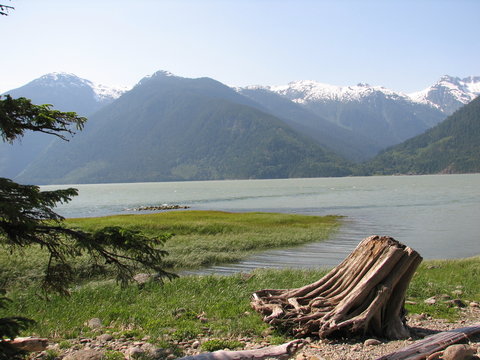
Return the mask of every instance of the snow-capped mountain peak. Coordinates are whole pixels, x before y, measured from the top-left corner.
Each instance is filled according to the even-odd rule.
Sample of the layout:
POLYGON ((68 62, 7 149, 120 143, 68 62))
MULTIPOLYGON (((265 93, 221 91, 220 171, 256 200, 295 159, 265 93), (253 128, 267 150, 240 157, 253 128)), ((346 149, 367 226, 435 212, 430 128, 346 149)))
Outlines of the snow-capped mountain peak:
POLYGON ((31 82, 32 85, 38 85, 48 87, 82 87, 87 86, 90 81, 80 78, 75 75, 70 73, 60 72, 52 72, 54 73, 49 73, 42 76, 36 79, 31 82))
POLYGON ((158 79, 174 77, 179 78, 179 76, 177 76, 174 74, 168 71, 164 70, 158 70, 152 74, 144 76, 137 84, 136 86, 145 83, 146 81, 150 81, 152 79, 158 79))
POLYGON ((454 112, 459 107, 468 103, 480 94, 480 77, 476 76, 470 76, 462 79, 458 77, 454 77, 447 75, 443 75, 437 83, 421 91, 409 94, 410 98, 414 101, 430 105, 440 110, 445 113, 450 114, 454 112))
POLYGON ((90 82, 91 84, 92 90, 94 91, 96 99, 100 101, 111 99, 115 99, 119 98, 122 94, 130 90, 130 88, 128 87, 113 87, 95 83, 90 82))
POLYGON ((160 76, 171 77, 175 77, 177 76, 169 71, 165 70, 160 70, 156 72, 151 76, 160 76))
POLYGON ((368 98, 377 98, 379 96, 387 99, 427 105, 441 111, 448 116, 460 107, 468 103, 480 94, 480 76, 470 76, 462 79, 462 78, 445 75, 440 78, 438 82, 430 87, 424 90, 409 94, 396 91, 380 86, 373 86, 366 83, 358 83, 357 85, 347 86, 332 85, 310 80, 304 80, 291 82, 286 85, 272 86, 249 86, 244 89, 251 90, 268 90, 283 96, 299 104, 319 103, 332 101, 345 103, 352 102, 358 102, 368 98))
POLYGON ((268 89, 286 97, 297 103, 303 103, 315 101, 338 101, 343 102, 358 101, 368 96, 374 95, 376 93, 382 93, 384 96, 392 98, 408 98, 405 94, 399 93, 380 86, 371 86, 365 83, 360 83, 353 86, 342 86, 332 85, 310 80, 303 80, 301 81, 291 82, 287 85, 273 86, 268 89))
POLYGON ((470 76, 463 79, 462 80, 462 81, 465 85, 469 91, 477 95, 480 95, 480 76, 470 76))
POLYGON ((63 88, 90 88, 93 92, 96 101, 100 102, 113 100, 121 96, 125 92, 129 90, 128 88, 113 87, 95 83, 89 80, 81 78, 72 73, 60 72, 54 72, 52 73, 46 74, 37 79, 32 81, 32 85, 36 85, 48 87, 63 88))

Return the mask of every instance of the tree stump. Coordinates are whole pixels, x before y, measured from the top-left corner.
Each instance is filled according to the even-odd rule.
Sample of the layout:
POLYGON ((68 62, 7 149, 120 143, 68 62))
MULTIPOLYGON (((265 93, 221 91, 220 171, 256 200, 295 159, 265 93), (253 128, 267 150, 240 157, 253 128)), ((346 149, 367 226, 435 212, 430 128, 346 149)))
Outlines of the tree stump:
POLYGON ((417 252, 390 237, 371 236, 361 241, 355 250, 340 264, 318 281, 297 289, 264 289, 253 294, 251 305, 257 311, 263 314, 265 322, 291 333, 296 337, 315 336, 323 338, 330 336, 371 335, 391 339, 409 338, 409 331, 405 324, 405 294, 412 277, 422 258, 417 252))

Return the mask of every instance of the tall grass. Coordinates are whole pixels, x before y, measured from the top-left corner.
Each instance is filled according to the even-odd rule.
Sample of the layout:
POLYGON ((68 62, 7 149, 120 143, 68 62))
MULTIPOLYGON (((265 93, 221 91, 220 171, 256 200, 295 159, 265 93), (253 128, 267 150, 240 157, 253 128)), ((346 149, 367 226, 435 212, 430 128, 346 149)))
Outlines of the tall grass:
MULTIPOLYGON (((169 253, 164 262, 164 267, 169 270, 177 271, 181 269, 197 269, 206 266, 236 262, 245 258, 253 253, 268 249, 299 245, 304 243, 325 240, 339 227, 341 217, 333 216, 314 216, 268 213, 232 213, 213 211, 176 211, 153 214, 111 216, 95 218, 67 219, 68 226, 91 231, 107 226, 120 226, 141 231, 147 235, 155 235, 169 233, 175 235, 163 246, 169 253)), ((48 261, 48 250, 33 246, 12 253, 0 248, 0 283, 4 283, 7 287, 27 287, 39 282, 42 277, 42 272, 48 261)), ((84 258, 79 258, 76 263, 78 281, 99 280, 99 275, 88 266, 84 258)))
POLYGON ((310 242, 325 240, 339 227, 339 216, 312 216, 272 213, 253 212, 249 213, 231 213, 215 211, 176 211, 170 212, 141 215, 126 215, 95 218, 69 219, 67 224, 87 230, 94 230, 104 226, 120 226, 141 231, 148 235, 155 235, 161 233, 170 233, 174 235, 165 245, 165 249, 170 253, 165 262, 166 266, 173 269, 189 269, 218 264, 236 262, 255 252, 274 248, 294 246, 310 242))

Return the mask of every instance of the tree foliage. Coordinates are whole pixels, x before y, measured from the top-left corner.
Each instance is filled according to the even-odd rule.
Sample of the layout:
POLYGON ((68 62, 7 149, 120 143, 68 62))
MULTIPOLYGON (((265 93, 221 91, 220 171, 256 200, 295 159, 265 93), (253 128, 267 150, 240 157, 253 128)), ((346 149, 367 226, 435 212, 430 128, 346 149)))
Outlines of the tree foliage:
POLYGON ((23 136, 26 131, 35 131, 49 134, 57 136, 67 141, 65 134, 74 135, 74 130, 70 128, 73 126, 78 130, 82 130, 87 118, 77 116, 76 112, 63 112, 52 109, 52 105, 48 104, 42 105, 33 105, 30 100, 23 97, 13 99, 10 95, 6 95, 4 100, 0 96, 0 133, 3 140, 11 143, 16 139, 23 136))
POLYGON ((117 278, 122 284, 126 284, 133 276, 137 265, 145 266, 165 277, 170 277, 173 275, 162 270, 162 259, 167 253, 159 247, 170 236, 166 234, 151 238, 146 237, 139 232, 118 227, 107 227, 91 233, 73 229, 64 226, 62 217, 56 213, 51 208, 57 204, 70 201, 73 196, 77 195, 77 190, 72 188, 52 191, 40 191, 38 186, 18 184, 8 179, 0 178, 0 242, 11 251, 28 246, 37 245, 48 250, 49 258, 42 283, 43 290, 54 291, 65 295, 69 294, 67 288, 74 279, 75 270, 71 264, 73 258, 88 255, 92 266, 98 271, 105 271, 106 265, 114 268, 117 278))
POLYGON ((12 6, 7 5, 3 4, 0 4, 0 15, 4 15, 6 16, 8 15, 8 11, 11 10, 16 9, 12 6))
POLYGON ((14 9, 14 7, 3 4, 0 4, 0 15, 8 16, 6 15, 8 15, 8 11, 14 9))
MULTIPOLYGON (((0 318, 0 360, 16 359, 21 357, 23 353, 18 351, 17 349, 11 346, 9 342, 4 340, 15 338, 21 331, 26 329, 30 325, 34 323, 34 321, 30 319, 24 317, 16 316, 11 316, 13 317, 0 318)), ((6 291, 4 289, 0 289, 0 309, 6 308, 11 300, 5 296, 6 291)))
MULTIPOLYGON (((160 247, 172 235, 164 234, 154 237, 148 237, 135 230, 124 229, 119 227, 108 227, 92 232, 88 232, 66 227, 61 216, 53 210, 57 204, 68 202, 79 193, 73 188, 51 191, 41 191, 39 187, 34 185, 23 185, 6 178, 0 178, 0 248, 5 251, 15 252, 29 246, 38 246, 46 250, 49 258, 42 277, 42 288, 46 291, 53 291, 64 295, 68 295, 68 289, 75 277, 74 258, 86 257, 90 266, 97 272, 104 272, 112 268, 118 281, 125 285, 132 278, 138 268, 146 268, 156 272, 159 278, 171 278, 176 275, 163 270, 163 257, 168 253, 160 247)), ((83 128, 86 119, 73 112, 63 112, 52 109, 50 105, 35 105, 25 98, 12 99, 8 94, 4 99, 0 98, 0 134, 3 140, 10 143, 23 136, 26 131, 44 132, 67 140, 66 135, 73 135, 75 131, 83 128)), ((19 317, 0 318, 0 358, 14 358, 4 338, 13 338, 30 324, 31 320, 19 317)), ((5 307, 8 301, 3 292, 0 297, 0 307, 5 307)))

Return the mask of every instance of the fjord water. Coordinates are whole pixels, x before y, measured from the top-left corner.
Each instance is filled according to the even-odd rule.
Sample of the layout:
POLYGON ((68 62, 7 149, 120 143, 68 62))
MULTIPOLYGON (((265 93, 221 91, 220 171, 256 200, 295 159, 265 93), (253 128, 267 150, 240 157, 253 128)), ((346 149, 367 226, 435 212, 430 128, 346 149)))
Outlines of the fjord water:
MULTIPOLYGON (((81 217, 133 213, 133 209, 141 206, 175 204, 190 206, 194 210, 252 211, 280 212, 313 215, 326 215, 331 214, 344 216, 343 223, 339 231, 326 241, 291 249, 274 250, 256 255, 238 264, 210 268, 204 272, 227 273, 235 271, 247 271, 259 267, 330 267, 339 263, 364 237, 375 234, 391 236, 416 250, 426 259, 467 257, 480 254, 480 174, 442 175, 290 179, 272 180, 238 180, 216 181, 114 184, 71 185, 79 190, 79 195, 71 203, 58 206, 57 211, 65 217, 81 217)), ((63 186, 42 186, 46 190, 69 187, 63 186)))

